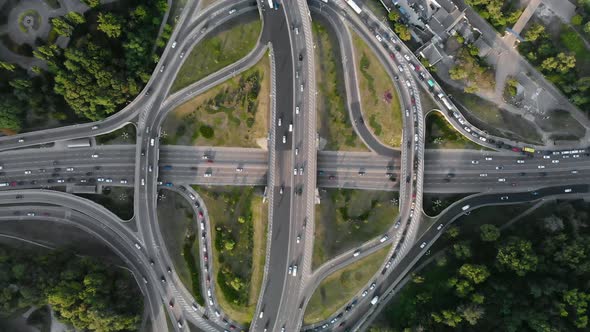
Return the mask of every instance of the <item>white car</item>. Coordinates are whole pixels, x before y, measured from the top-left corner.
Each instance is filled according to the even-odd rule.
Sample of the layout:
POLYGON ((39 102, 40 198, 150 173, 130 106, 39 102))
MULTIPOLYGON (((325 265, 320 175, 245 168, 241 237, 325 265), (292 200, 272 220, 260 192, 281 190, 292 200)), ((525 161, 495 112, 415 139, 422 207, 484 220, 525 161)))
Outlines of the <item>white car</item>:
POLYGON ((63 179, 59 179, 58 178, 57 183, 63 183, 66 181, 63 179))
POLYGON ((141 246, 137 243, 135 243, 135 247, 139 250, 141 249, 141 246))
POLYGON ((204 175, 204 177, 211 177, 212 176, 211 172, 206 172, 204 175))
POLYGON ((477 160, 473 160, 472 159, 471 164, 479 164, 479 161, 477 160))
POLYGON ((525 161, 520 159, 516 161, 518 162, 516 163, 520 164, 524 164, 525 162, 525 161))
POLYGON ((298 154, 299 149, 297 147, 295 150, 295 155, 299 155, 298 154))
POLYGON ((508 196, 503 196, 499 199, 503 201, 505 200, 508 200, 508 196))
POLYGON ((538 169, 543 169, 546 167, 543 165, 538 165, 538 169))
POLYGON ((550 159, 550 156, 548 155, 544 155, 543 158, 546 159, 550 159))
POLYGON ((299 29, 296 27, 294 30, 296 35, 300 34, 299 33, 299 29))
POLYGON ((31 217, 35 216, 35 213, 33 212, 29 212, 28 211, 27 216, 31 217))
POLYGON ((104 180, 106 181, 104 182, 111 183, 114 181, 112 179, 108 178, 104 180))
POLYGON ((443 224, 439 224, 439 227, 438 225, 437 230, 439 230, 440 231, 443 227, 444 225, 443 224))
POLYGON ((74 171, 74 168, 73 167, 69 167, 65 169, 67 170, 66 171, 70 172, 74 171))
POLYGON ((382 37, 378 34, 376 34, 375 37, 379 42, 382 42, 383 41, 382 37))
POLYGON ((389 238, 387 237, 389 236, 385 235, 380 239, 380 243, 386 242, 385 241, 389 238))
POLYGON ((552 160, 552 163, 556 164, 559 163, 559 160, 552 160))
POLYGON ((300 110, 299 106, 296 106, 295 111, 296 115, 300 114, 299 113, 299 109, 300 110))
POLYGON ((28 175, 32 173, 31 170, 25 170, 24 173, 26 175, 28 175))
POLYGON ((243 172, 243 168, 241 167, 237 167, 236 170, 236 172, 243 172))
POLYGON ((426 245, 427 243, 426 242, 422 242, 422 245, 421 243, 420 247, 422 250, 426 245))
POLYGON ((179 56, 181 58, 183 58, 184 54, 184 52, 181 52, 179 56))
POLYGON ((303 175, 304 173, 304 168, 302 165, 299 169, 299 175, 303 175))
POLYGON ((486 177, 489 175, 486 173, 482 173, 478 176, 482 177, 486 177))
POLYGON ((468 127, 464 127, 465 131, 469 133, 471 132, 471 129, 468 127))
POLYGON ((409 61, 410 61, 410 57, 406 54, 403 55, 406 60, 409 61))
POLYGON ((571 172, 572 174, 576 174, 579 172, 576 170, 572 170, 571 172))
POLYGON ((488 141, 487 140, 487 139, 483 137, 479 137, 480 140, 484 142, 488 141))
POLYGON ((500 178, 499 177, 498 182, 504 182, 507 180, 504 178, 500 178))
POLYGON ((293 124, 291 123, 290 122, 289 126, 288 130, 289 128, 289 132, 292 132, 293 130, 293 124))
POLYGON ((406 117, 409 117, 409 111, 407 108, 405 111, 406 117))
POLYGON ((175 48, 177 44, 177 43, 178 42, 174 41, 171 46, 171 48, 175 48))
POLYGON ((303 92, 304 90, 304 86, 302 83, 300 86, 300 91, 303 92))
POLYGON ((145 180, 143 177, 141 180, 141 185, 144 186, 145 186, 145 180))
POLYGON ((236 9, 232 9, 227 13, 230 15, 234 14, 236 11, 236 9))
POLYGON ((369 290, 374 290, 376 286, 376 283, 374 282, 370 285, 369 290))
POLYGON ((99 128, 96 124, 95 126, 92 126, 91 129, 93 130, 97 130, 99 128))
POLYGON ((365 297, 368 293, 368 291, 366 290, 364 291, 363 291, 362 295, 361 293, 362 297, 365 297))
POLYGON ((400 228, 398 227, 401 225, 401 221, 397 221, 394 226, 394 229, 400 228))
POLYGON ((122 184, 126 184, 129 182, 125 179, 121 179, 120 182, 122 184))
POLYGON ((404 71, 402 66, 400 65, 399 64, 398 69, 401 73, 402 72, 404 71))
POLYGON ((148 166, 148 171, 151 172, 152 172, 153 169, 151 164, 149 165, 148 166))
POLYGON ((355 257, 359 256, 360 252, 360 250, 356 250, 353 254, 353 257, 355 257))
POLYGON ((573 191, 572 190, 571 188, 568 188, 564 190, 565 193, 569 193, 573 191))
POLYGON ((288 269, 288 274, 291 275, 293 271, 293 267, 291 266, 289 266, 288 269))
POLYGON ((286 141, 286 135, 283 135, 282 140, 282 141, 285 145, 286 141))
POLYGON ((160 72, 163 72, 165 68, 165 65, 162 65, 160 69, 160 72))
POLYGON ((573 158, 578 158, 581 156, 579 155, 575 154, 577 155, 573 155, 573 158))
POLYGON ((97 158, 100 156, 97 154, 92 154, 91 157, 93 158, 97 158))
POLYGON ((298 170, 295 166, 293 173, 294 175, 298 175, 298 170))
POLYGON ((295 265, 293 267, 293 274, 292 274, 294 277, 298 275, 297 274, 298 267, 299 266, 295 265))
POLYGON ((23 140, 22 138, 18 140, 19 143, 23 143, 24 142, 24 138, 23 140))
POLYGON ((279 127, 282 126, 282 119, 280 116, 278 119, 278 125, 279 127))
POLYGON ((492 161, 493 159, 493 158, 488 156, 484 158, 486 159, 484 160, 488 161, 492 161))
POLYGON ((97 178, 97 182, 104 182, 104 178, 99 178, 101 177, 97 178))
POLYGON ((296 243, 299 244, 301 240, 301 235, 298 235, 296 239, 296 243))

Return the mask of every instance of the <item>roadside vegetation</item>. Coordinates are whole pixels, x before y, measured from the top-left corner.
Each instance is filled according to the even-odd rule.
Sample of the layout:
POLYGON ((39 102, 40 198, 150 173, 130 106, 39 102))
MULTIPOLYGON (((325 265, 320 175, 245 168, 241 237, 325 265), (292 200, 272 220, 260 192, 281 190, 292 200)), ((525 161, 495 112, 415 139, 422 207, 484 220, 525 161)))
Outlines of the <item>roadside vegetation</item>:
POLYGON ((0 83, 0 130, 6 134, 45 128, 91 120, 100 120, 120 110, 135 97, 149 79, 158 57, 153 51, 164 46, 171 31, 169 27, 156 39, 167 5, 165 0, 127 0, 125 6, 101 5, 95 0, 86 2, 93 8, 83 14, 72 12, 63 17, 51 18, 52 29, 48 41, 39 41, 38 46, 32 50, 33 56, 47 63, 47 70, 32 66, 30 75, 22 68, 14 64, 0 61, 0 72, 4 79, 0 83), (55 43, 58 36, 70 37, 67 47, 62 48, 55 43))
POLYGON ((324 150, 341 151, 369 151, 353 129, 346 103, 346 93, 344 85, 344 80, 337 40, 331 31, 320 21, 314 17, 312 28, 315 44, 316 84, 318 91, 316 98, 318 119, 317 125, 320 137, 326 140, 324 150))
POLYGON ((457 34, 458 41, 462 46, 455 56, 455 64, 448 72, 450 78, 454 80, 461 81, 465 84, 464 92, 469 93, 474 93, 481 90, 485 90, 490 91, 494 89, 495 83, 494 73, 486 62, 478 56, 479 50, 472 44, 463 45, 464 38, 457 34))
POLYGON ((83 197, 103 206, 115 214, 124 221, 129 220, 134 216, 134 189, 127 187, 103 186, 102 193, 100 194, 75 194, 78 196, 83 197))
POLYGON ((322 204, 316 205, 315 218, 315 233, 314 250, 312 264, 313 270, 323 263, 343 252, 361 244, 384 233, 393 223, 398 214, 398 193, 383 191, 372 191, 348 189, 322 189, 320 193, 322 204))
POLYGON ((136 128, 134 124, 128 124, 112 132, 97 136, 96 137, 96 141, 97 145, 103 145, 126 144, 136 144, 136 138, 137 132, 136 128))
POLYGON ((263 57, 254 67, 235 77, 186 102, 178 107, 168 115, 163 125, 163 144, 202 145, 243 147, 259 147, 259 145, 266 145, 268 126, 270 94, 270 65, 268 57, 263 57))
POLYGON ((472 149, 479 150, 485 148, 468 139, 460 133, 455 130, 448 122, 444 116, 438 112, 430 112, 426 119, 426 135, 425 140, 426 142, 425 147, 428 149, 472 149))
MULTIPOLYGON (((31 307, 45 308, 49 305, 60 321, 72 326, 77 330, 102 331, 131 331, 138 330, 143 308, 143 298, 133 277, 128 271, 94 258, 77 256, 74 251, 63 249, 42 253, 37 250, 16 249, 2 245, 0 249, 0 270, 3 274, 0 278, 0 286, 3 291, 0 297, 0 313, 4 316, 9 316, 17 312, 21 312, 31 307)), ((47 309, 40 309, 29 317, 33 325, 40 324, 47 315, 47 309)))
POLYGON ((209 75, 235 62, 244 57, 256 46, 261 30, 261 21, 257 15, 252 15, 246 20, 240 19, 233 22, 222 30, 218 31, 213 35, 204 39, 197 45, 192 50, 186 57, 185 61, 179 71, 171 88, 171 94, 196 82, 209 75))
MULTIPOLYGON (((426 330, 507 331, 541 330, 550 331, 584 331, 588 329, 588 303, 590 299, 590 288, 588 284, 590 260, 590 234, 587 222, 590 205, 582 200, 550 202, 506 228, 501 229, 492 224, 493 220, 480 221, 481 214, 465 216, 458 220, 451 234, 444 234, 449 240, 449 246, 434 255, 425 268, 413 274, 412 280, 401 290, 393 301, 383 312, 375 328, 391 328, 396 331, 420 327, 426 330)), ((507 221, 503 215, 495 219, 507 221)))
MULTIPOLYGON (((355 59, 359 62, 355 64, 357 69, 361 103, 364 123, 382 143, 394 147, 400 147, 402 138, 402 115, 401 106, 397 92, 389 76, 378 59, 368 45, 355 33, 351 32, 355 55, 355 59)), ((358 121, 358 119, 353 119, 353 121, 358 121)))
POLYGON ((432 217, 436 216, 449 206, 459 200, 469 195, 470 194, 450 194, 428 193, 424 193, 423 198, 423 210, 426 215, 432 217))
POLYGON ((541 22, 529 23, 523 34, 525 41, 519 44, 518 48, 519 52, 565 94, 573 104, 586 111, 590 110, 590 98, 588 92, 590 88, 590 51, 581 36, 571 27, 564 24, 557 31, 549 32, 541 22))
POLYGON ((483 18, 487 20, 498 32, 503 33, 506 27, 511 28, 518 20, 523 10, 518 8, 519 4, 518 0, 466 0, 465 4, 472 6, 475 11, 483 18))
POLYGON ((441 80, 437 80, 441 85, 445 91, 453 96, 453 101, 461 111, 461 112, 471 124, 496 136, 509 138, 518 141, 534 144, 541 144, 541 137, 535 128, 533 124, 518 115, 513 114, 500 108, 495 104, 484 99, 472 93, 467 93, 460 89, 457 89, 445 83, 441 80))
POLYGON ((209 216, 213 253, 213 273, 212 278, 219 290, 216 294, 221 308, 232 318, 243 324, 248 324, 252 320, 261 286, 262 281, 266 242, 266 231, 267 219, 266 206, 262 204, 262 193, 253 187, 222 187, 206 188, 194 186, 205 202, 209 216))
POLYGON ((201 281, 200 260, 199 251, 202 246, 199 240, 200 238, 196 219, 189 201, 174 191, 162 190, 158 194, 158 198, 157 211, 160 229, 165 245, 174 265, 174 269, 185 287, 190 290, 197 303, 204 305, 205 303, 201 288, 201 281))
MULTIPOLYGON (((324 320, 328 318, 348 302, 352 300, 353 296, 360 291, 362 287, 367 285, 373 276, 377 273, 379 268, 384 262, 391 246, 387 246, 373 253, 346 267, 331 274, 323 280, 313 294, 307 305, 304 317, 304 324, 312 324, 324 320)), ((364 300, 369 301, 369 295, 364 300)))

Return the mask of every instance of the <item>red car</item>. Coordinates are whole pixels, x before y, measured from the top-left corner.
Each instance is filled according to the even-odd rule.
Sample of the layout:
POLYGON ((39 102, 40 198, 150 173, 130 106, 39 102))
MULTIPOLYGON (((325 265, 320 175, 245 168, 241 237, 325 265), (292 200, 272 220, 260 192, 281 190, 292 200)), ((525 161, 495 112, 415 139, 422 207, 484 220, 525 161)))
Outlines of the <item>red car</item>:
POLYGON ((329 176, 330 181, 331 180, 335 180, 336 177, 334 175, 330 175, 332 176, 329 176))
POLYGON ((388 54, 390 55, 391 59, 395 61, 396 59, 395 55, 392 53, 388 54))
POLYGON ((15 185, 16 187, 17 183, 16 181, 12 181, 10 184, 10 186, 14 187, 15 185))
POLYGON ((204 260, 207 261, 208 261, 208 255, 206 252, 204 255, 204 260))
POLYGON ((200 220, 201 219, 202 219, 204 215, 203 214, 202 210, 199 210, 198 215, 200 220))

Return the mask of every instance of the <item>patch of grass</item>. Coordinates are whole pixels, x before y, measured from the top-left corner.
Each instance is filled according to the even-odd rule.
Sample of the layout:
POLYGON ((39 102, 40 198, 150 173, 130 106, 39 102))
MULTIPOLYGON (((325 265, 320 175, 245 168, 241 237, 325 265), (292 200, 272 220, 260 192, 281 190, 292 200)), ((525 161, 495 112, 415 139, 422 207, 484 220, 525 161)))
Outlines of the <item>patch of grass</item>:
POLYGON ((437 80, 445 90, 453 96, 453 102, 461 109, 461 113, 465 116, 467 120, 475 126, 484 130, 495 136, 509 138, 515 140, 533 144, 542 144, 541 137, 532 124, 520 116, 513 114, 501 109, 495 104, 487 101, 473 94, 466 93, 449 85, 445 84, 442 80, 437 80))
POLYGON ((256 66, 181 105, 168 115, 162 127, 165 134, 163 138, 163 144, 204 145, 242 147, 257 147, 256 140, 262 138, 266 138, 268 129, 270 81, 270 65, 268 57, 263 57, 256 66))
POLYGON ((254 254, 264 256, 265 244, 259 242, 265 241, 265 228, 267 224, 266 214, 262 211, 266 208, 262 203, 261 193, 253 187, 225 187, 205 188, 194 186, 206 203, 212 230, 211 237, 212 241, 213 277, 218 288, 217 299, 221 308, 233 319, 243 324, 248 325, 253 316, 262 281, 264 258, 255 257, 254 254))
POLYGON ((362 286, 366 285, 378 270, 385 259, 391 246, 388 246, 340 270, 335 272, 322 281, 312 296, 306 308, 304 319, 304 324, 311 324, 325 319, 329 317, 339 308, 346 304, 360 290, 362 286))
POLYGON ((126 144, 136 144, 136 140, 137 132, 135 125, 131 124, 127 124, 127 125, 112 132, 97 136, 96 137, 96 141, 97 145, 103 145, 126 144))
POLYGON ((369 47, 356 33, 352 32, 352 38, 354 46, 355 59, 359 61, 357 65, 361 74, 359 77, 359 86, 362 110, 365 118, 369 119, 369 124, 370 128, 379 139, 383 143, 393 147, 400 147, 402 138, 402 115, 401 106, 397 92, 390 78, 380 62, 369 47))
POLYGON ((172 191, 164 190, 160 190, 158 197, 158 201, 157 210, 160 230, 164 239, 167 249, 171 256, 175 271, 187 289, 189 289, 199 304, 204 305, 205 301, 201 292, 200 281, 200 263, 199 251, 201 246, 198 240, 198 228, 194 214, 189 202, 180 195, 172 191))
POLYGON ((348 110, 345 104, 345 93, 343 72, 341 63, 339 62, 340 56, 337 41, 331 30, 320 21, 314 18, 312 28, 315 45, 316 85, 318 90, 317 101, 317 111, 318 117, 317 126, 321 137, 326 139, 327 143, 324 149, 336 151, 369 151, 357 135, 352 126, 350 119, 348 110))
POLYGON ((469 140, 451 126, 443 115, 438 112, 430 112, 426 119, 426 144, 426 148, 431 149, 483 149, 485 148, 469 140))
POLYGON ((316 217, 314 249, 312 264, 314 269, 324 262, 344 251, 357 246, 385 232, 392 224, 398 213, 398 193, 382 191, 370 191, 346 189, 325 189, 320 192, 321 205, 316 205, 316 217))
POLYGON ((115 214, 123 220, 128 220, 132 218, 134 214, 134 192, 133 188, 121 187, 111 187, 107 186, 102 188, 102 194, 75 194, 93 201, 98 204, 102 205, 115 214))
POLYGON ((261 21, 258 19, 250 19, 245 22, 239 20, 232 25, 213 36, 207 38, 197 45, 186 58, 185 62, 181 68, 171 89, 172 93, 177 91, 233 63, 247 55, 255 46, 261 31, 261 21))
POLYGON ((584 136, 586 128, 573 118, 569 112, 565 111, 558 110, 554 110, 546 114, 550 119, 541 119, 537 118, 537 124, 544 130, 548 132, 555 132, 557 136, 568 136, 573 139, 576 140, 584 136))
POLYGON ((446 208, 455 202, 469 195, 470 194, 432 194, 424 193, 423 198, 423 209, 425 213, 429 216, 433 217, 437 215, 441 212, 446 208))
POLYGON ((590 71, 590 50, 587 49, 583 39, 577 32, 568 25, 564 25, 559 36, 561 43, 567 48, 569 52, 573 52, 576 57, 576 66, 579 72, 586 72, 590 71))

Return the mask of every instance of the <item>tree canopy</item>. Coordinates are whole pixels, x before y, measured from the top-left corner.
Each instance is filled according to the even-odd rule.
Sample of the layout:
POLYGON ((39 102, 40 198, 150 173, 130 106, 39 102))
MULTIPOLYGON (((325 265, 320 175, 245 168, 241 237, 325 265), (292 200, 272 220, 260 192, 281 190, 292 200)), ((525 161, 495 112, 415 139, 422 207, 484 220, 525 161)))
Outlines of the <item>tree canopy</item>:
POLYGON ((50 252, 46 254, 0 246, 0 289, 0 307, 3 312, 9 314, 23 308, 49 304, 56 312, 59 319, 74 326, 78 330, 103 331, 128 331, 137 330, 141 312, 143 308, 141 295, 133 278, 128 272, 117 267, 106 265, 92 258, 82 258, 75 256, 73 252, 64 250, 50 252))

